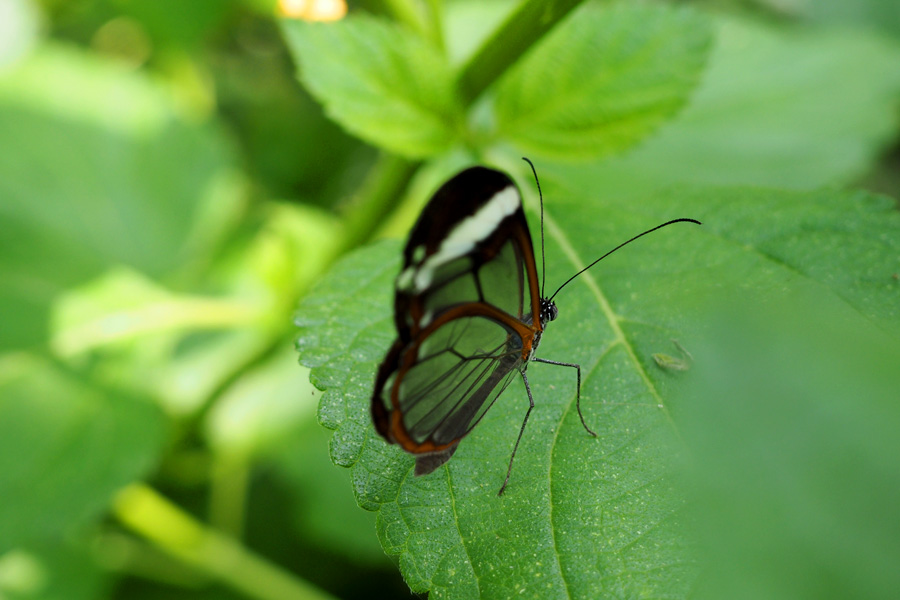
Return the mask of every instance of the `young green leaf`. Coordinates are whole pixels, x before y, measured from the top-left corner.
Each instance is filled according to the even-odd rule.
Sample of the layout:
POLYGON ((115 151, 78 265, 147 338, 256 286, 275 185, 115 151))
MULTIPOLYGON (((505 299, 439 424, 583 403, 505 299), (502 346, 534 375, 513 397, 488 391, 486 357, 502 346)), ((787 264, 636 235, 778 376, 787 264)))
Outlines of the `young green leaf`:
POLYGON ((395 243, 370 247, 343 260, 302 305, 299 312, 301 361, 313 368, 312 379, 324 391, 319 420, 336 431, 330 445, 334 462, 351 468, 360 506, 378 511, 379 536, 387 552, 400 555, 400 568, 413 591, 429 590, 433 597, 688 597, 696 582, 697 564, 672 466, 682 447, 680 390, 699 368, 674 373, 657 367, 652 355, 669 349, 673 337, 690 350, 698 346, 704 314, 700 309, 726 290, 755 289, 764 295, 786 289, 810 290, 827 301, 832 318, 851 323, 896 324, 898 284, 891 276, 900 269, 900 219, 887 200, 860 193, 824 192, 801 194, 724 189, 675 192, 643 206, 602 204, 583 192, 562 189, 550 178, 545 182, 548 288, 552 288, 593 258, 637 232, 672 217, 692 216, 705 225, 673 227, 630 246, 585 274, 556 298, 561 316, 547 327, 538 355, 583 365, 582 409, 597 438, 585 434, 575 410, 574 376, 569 370, 533 363, 528 370, 536 404, 523 438, 505 495, 496 497, 527 403, 521 383, 512 384, 444 467, 425 477, 412 477, 413 457, 382 441, 371 425, 369 404, 375 370, 394 334, 391 312, 392 279, 398 267, 399 248, 395 243))
POLYGON ((702 72, 710 42, 708 20, 690 10, 659 5, 631 5, 620 3, 607 8, 588 4, 571 15, 523 58, 502 80, 497 91, 496 108, 499 132, 529 154, 566 159, 592 159, 623 150, 646 136, 684 105, 702 72))
MULTIPOLYGON (((721 20, 717 27, 717 43, 709 62, 709 67, 690 105, 670 125, 629 153, 577 171, 599 194, 627 194, 638 196, 677 183, 728 185, 761 185, 802 189, 850 183, 867 171, 896 133, 900 119, 896 108, 900 94, 900 47, 883 39, 840 30, 785 30, 743 20, 721 20)), ((568 177, 577 176, 572 168, 568 177)))
POLYGON ((158 409, 152 404, 115 391, 97 388, 37 359, 10 353, 0 361, 0 498, 0 552, 51 535, 60 535, 89 520, 98 517, 120 488, 146 474, 161 449, 163 441, 163 418, 158 409))
POLYGON ((432 46, 406 29, 372 17, 354 16, 335 23, 310 23, 298 21, 284 21, 283 26, 287 42, 298 60, 301 80, 324 105, 328 114, 350 132, 375 145, 408 157, 428 156, 447 149, 458 137, 462 127, 462 111, 454 85, 453 73, 446 61, 432 46))

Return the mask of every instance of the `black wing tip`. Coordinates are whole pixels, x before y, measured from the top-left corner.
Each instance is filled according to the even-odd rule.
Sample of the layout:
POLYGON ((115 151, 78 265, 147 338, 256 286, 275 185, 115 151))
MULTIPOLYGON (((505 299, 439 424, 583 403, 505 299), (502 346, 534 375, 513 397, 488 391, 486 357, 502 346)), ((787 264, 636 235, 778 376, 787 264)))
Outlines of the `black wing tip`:
POLYGON ((458 442, 443 450, 420 455, 416 457, 416 461, 414 475, 419 476, 426 475, 431 473, 444 464, 452 457, 458 446, 458 442))
POLYGON ((483 188, 507 187, 512 181, 508 174, 500 170, 481 165, 474 165, 463 170, 449 180, 445 185, 464 183, 469 186, 478 186, 474 189, 483 188))

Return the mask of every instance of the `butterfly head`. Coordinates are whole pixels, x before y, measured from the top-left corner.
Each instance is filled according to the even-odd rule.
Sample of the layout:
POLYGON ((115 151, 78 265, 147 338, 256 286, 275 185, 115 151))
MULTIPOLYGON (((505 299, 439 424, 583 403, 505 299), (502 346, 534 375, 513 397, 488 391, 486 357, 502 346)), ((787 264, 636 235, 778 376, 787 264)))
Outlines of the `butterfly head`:
POLYGON ((541 298, 540 315, 540 320, 542 324, 545 324, 556 319, 558 315, 558 310, 556 304, 551 299, 545 298, 541 298))

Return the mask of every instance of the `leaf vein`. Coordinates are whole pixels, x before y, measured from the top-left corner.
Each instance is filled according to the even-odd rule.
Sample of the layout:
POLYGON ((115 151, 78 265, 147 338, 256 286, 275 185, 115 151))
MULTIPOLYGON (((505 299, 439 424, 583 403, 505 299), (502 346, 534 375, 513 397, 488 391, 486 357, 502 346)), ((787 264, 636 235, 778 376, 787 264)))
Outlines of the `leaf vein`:
POLYGON ((461 528, 456 506, 456 500, 449 466, 444 465, 444 470, 447 475, 448 490, 451 502, 451 508, 453 515, 454 522, 456 523, 456 530, 459 536, 460 544, 466 556, 468 564, 473 576, 478 593, 478 597, 482 597, 481 586, 478 574, 475 570, 475 563, 469 553, 461 528))

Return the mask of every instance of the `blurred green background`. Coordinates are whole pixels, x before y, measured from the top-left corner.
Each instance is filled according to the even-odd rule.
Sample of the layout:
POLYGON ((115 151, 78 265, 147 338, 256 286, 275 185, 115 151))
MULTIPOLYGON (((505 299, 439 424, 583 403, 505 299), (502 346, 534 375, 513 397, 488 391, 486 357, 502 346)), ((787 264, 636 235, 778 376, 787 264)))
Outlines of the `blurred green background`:
MULTIPOLYGON (((889 566, 897 551, 895 418, 900 295, 896 200, 900 195, 900 4, 893 0, 702 0, 671 3, 711 22, 709 45, 700 31, 662 76, 677 82, 671 101, 644 124, 639 117, 598 145, 575 129, 551 136, 555 123, 515 118, 519 99, 547 92, 526 77, 504 82, 494 115, 479 95, 579 2, 367 0, 349 8, 404 27, 418 37, 406 47, 410 71, 435 75, 406 81, 436 114, 449 114, 445 127, 400 138, 365 121, 365 96, 341 98, 330 76, 355 56, 319 30, 283 16, 293 4, 271 0, 0 0, 0 599, 406 597, 411 591, 376 536, 376 514, 357 508, 349 470, 335 467, 328 456, 331 433, 316 422, 320 395, 294 351, 294 313, 312 286, 345 254, 377 238, 402 236, 434 187, 462 163, 486 160, 508 166, 532 151, 551 188, 583 190, 627 204, 675 185, 696 186, 676 197, 689 210, 729 196, 715 187, 777 188, 786 194, 853 189, 884 195, 876 225, 845 210, 817 221, 771 211, 765 214, 813 232, 860 222, 851 239, 873 244, 823 266, 822 283, 856 308, 871 328, 843 324, 827 334, 818 325, 834 321, 813 291, 748 307, 746 288, 724 300, 696 283, 696 309, 710 330, 690 351, 711 357, 696 382, 673 381, 665 392, 697 399, 685 412, 687 435, 700 456, 714 456, 699 485, 726 527, 763 508, 810 532, 827 530, 848 506, 876 498, 848 527, 889 566), (770 438, 783 441, 816 409, 827 408, 816 440, 746 450, 769 466, 754 478, 745 453, 728 454, 707 432, 729 422, 718 434, 733 440, 771 424, 780 407, 799 397, 770 438), (871 474, 847 465, 778 500, 753 494, 793 478, 832 434, 859 452, 871 474), (442 95, 441 78, 417 44, 433 44, 463 76, 459 105, 442 95), (521 34, 499 61, 478 52, 511 13, 522 18, 521 34), (860 494, 832 497, 817 520, 802 508, 839 480, 860 494), (841 416, 846 397, 867 398, 859 412, 841 416), (723 407, 714 401, 737 390, 746 398, 723 407), (840 277, 873 264, 861 282, 840 277), (712 474, 750 472, 743 483, 712 474), (766 378, 803 384, 766 388, 766 378), (885 536, 865 516, 884 517, 885 536), (847 381, 861 381, 861 389, 840 390, 847 381), (859 446, 870 435, 884 445, 859 446)), ((784 540, 781 557, 806 556, 802 569, 825 576, 833 558, 851 573, 823 591, 814 585, 784 590, 781 573, 770 571, 736 596, 733 583, 753 576, 733 565, 753 565, 766 550, 759 527, 711 538, 722 576, 709 582, 711 597, 826 597, 835 590, 866 590, 860 597, 887 597, 892 588, 866 572, 872 561, 809 555, 810 537, 767 521, 784 540)), ((764 282, 755 290, 787 287, 748 266, 721 285, 764 282)), ((784 250, 802 266, 817 247, 784 250)), ((621 109, 613 104, 583 107, 586 115, 621 109)), ((751 201, 736 193, 734 203, 752 213, 751 201)), ((805 202, 833 205, 813 193, 805 202)))

